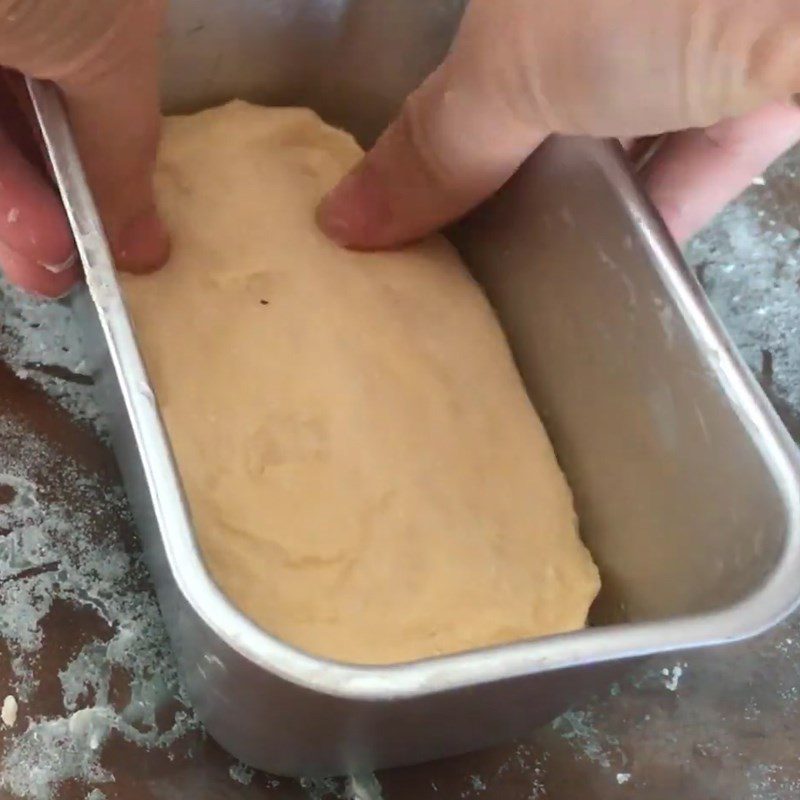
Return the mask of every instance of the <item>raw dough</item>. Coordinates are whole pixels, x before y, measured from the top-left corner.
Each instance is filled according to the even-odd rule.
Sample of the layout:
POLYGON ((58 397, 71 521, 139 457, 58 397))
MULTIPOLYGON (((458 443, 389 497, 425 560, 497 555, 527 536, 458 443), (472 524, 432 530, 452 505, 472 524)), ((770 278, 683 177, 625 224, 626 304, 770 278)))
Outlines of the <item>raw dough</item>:
POLYGON ((314 654, 354 663, 399 662, 581 628, 600 585, 597 570, 579 537, 570 493, 541 424, 532 408, 490 306, 453 249, 441 236, 397 253, 357 254, 334 247, 315 227, 314 212, 319 199, 361 155, 351 136, 325 125, 308 109, 265 109, 237 102, 194 115, 167 119, 157 173, 157 198, 173 237, 173 254, 166 269, 146 277, 123 277, 126 298, 183 479, 204 558, 217 584, 253 621, 285 641, 314 654))

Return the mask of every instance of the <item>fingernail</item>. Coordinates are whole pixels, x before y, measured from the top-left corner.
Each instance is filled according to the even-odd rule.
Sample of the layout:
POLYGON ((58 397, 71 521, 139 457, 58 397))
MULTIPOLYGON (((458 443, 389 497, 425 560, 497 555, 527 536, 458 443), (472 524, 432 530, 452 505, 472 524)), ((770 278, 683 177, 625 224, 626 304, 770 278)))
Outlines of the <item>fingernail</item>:
POLYGON ((368 247, 380 238, 381 231, 386 227, 391 217, 388 201, 377 179, 362 167, 344 177, 336 187, 323 198, 317 210, 317 221, 320 228, 335 244, 347 247, 368 247))
POLYGON ((121 269, 137 272, 147 272, 160 268, 166 261, 169 254, 169 240, 167 232, 154 209, 149 209, 129 223, 117 238, 112 247, 117 265, 121 269))
POLYGON ((33 297, 43 302, 55 302, 63 300, 69 297, 80 284, 78 280, 72 280, 60 290, 53 288, 43 291, 39 289, 31 287, 22 287, 33 297))
POLYGON ((59 274, 68 270, 76 264, 78 256, 77 257, 77 252, 73 251, 63 262, 53 264, 42 262, 38 262, 43 268, 54 274, 59 274))

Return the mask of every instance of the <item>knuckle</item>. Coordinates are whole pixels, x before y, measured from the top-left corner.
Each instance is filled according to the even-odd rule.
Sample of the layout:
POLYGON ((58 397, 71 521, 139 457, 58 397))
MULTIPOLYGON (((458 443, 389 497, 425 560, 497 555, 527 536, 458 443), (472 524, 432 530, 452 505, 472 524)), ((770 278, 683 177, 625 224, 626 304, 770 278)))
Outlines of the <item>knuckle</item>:
MULTIPOLYGON (((48 16, 48 4, 46 0, 0 0, 0 56, 4 61, 19 54, 32 45, 37 31, 41 31, 43 25, 48 16)), ((51 8, 50 11, 58 11, 51 8)))
POLYGON ((30 20, 38 20, 41 16, 43 8, 46 4, 46 0, 0 0, 0 31, 17 30, 21 28, 25 28, 30 24, 30 20))
POLYGON ((513 28, 504 28, 504 44, 503 48, 487 47, 480 55, 479 67, 485 76, 482 88, 485 95, 493 95, 498 106, 498 112, 508 119, 527 126, 542 127, 554 131, 564 127, 565 104, 562 91, 564 87, 560 77, 562 69, 550 48, 538 41, 526 25, 513 28))
POLYGON ((506 60, 508 62, 503 74, 504 79, 499 82, 501 89, 500 96, 509 112, 515 119, 531 123, 543 123, 548 129, 556 130, 561 127, 561 119, 554 104, 548 100, 550 94, 546 89, 547 80, 541 69, 534 68, 525 57, 512 57, 506 60))
POLYGON ((455 182, 457 177, 448 158, 441 126, 442 105, 447 103, 446 91, 441 104, 427 94, 424 86, 406 100, 398 120, 398 125, 401 138, 407 143, 416 164, 428 184, 440 190, 445 190, 455 182))
POLYGON ((779 1, 765 13, 750 35, 746 55, 746 77, 749 83, 762 91, 765 95, 774 96, 776 92, 784 96, 800 88, 800 58, 798 54, 797 43, 800 36, 800 9, 795 1, 789 4, 779 1))
POLYGON ((0 62, 37 77, 59 81, 106 62, 123 60, 133 45, 141 42, 158 29, 154 24, 163 14, 164 0, 0 0, 0 62))
POLYGON ((709 117, 729 117, 750 111, 764 103, 787 98, 800 87, 800 57, 797 46, 800 35, 800 5, 794 0, 741 0, 732 14, 732 0, 717 0, 701 6, 692 19, 689 42, 692 46, 684 63, 696 65, 683 79, 693 87, 693 121, 707 122, 709 117))

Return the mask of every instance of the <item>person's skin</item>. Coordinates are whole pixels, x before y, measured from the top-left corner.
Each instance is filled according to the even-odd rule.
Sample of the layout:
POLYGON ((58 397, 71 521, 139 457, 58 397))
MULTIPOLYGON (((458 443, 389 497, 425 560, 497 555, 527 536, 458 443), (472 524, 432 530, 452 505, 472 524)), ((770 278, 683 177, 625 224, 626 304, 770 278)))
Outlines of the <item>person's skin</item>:
MULTIPOLYGON (((168 252, 168 239, 156 216, 151 181, 159 128, 158 84, 160 33, 164 9, 164 0, 0 0, 0 65, 57 84, 63 94, 83 162, 119 267, 132 270, 154 269, 165 262, 168 252)), ((18 79, 6 71, 0 93, 0 262, 9 280, 42 296, 60 296, 77 281, 80 271, 65 214, 31 141, 32 127, 20 112, 20 100, 24 102, 18 79)))
POLYGON ((461 216, 501 186, 550 133, 618 137, 629 144, 636 138, 675 131, 642 171, 644 184, 677 240, 685 241, 800 137, 800 108, 790 100, 800 89, 800 1, 792 0, 471 0, 456 40, 446 60, 406 102, 401 113, 362 162, 323 202, 317 216, 322 229, 338 243, 353 248, 384 248, 413 240, 461 216))
MULTIPOLYGON (((320 205, 318 223, 340 245, 357 248, 383 248, 413 240, 457 218, 498 188, 549 134, 560 133, 618 137, 635 149, 637 138, 675 131, 642 171, 645 184, 677 240, 684 241, 800 137, 800 109, 789 99, 800 90, 800 1, 791 0, 471 0, 454 46, 442 66, 408 99, 401 114, 353 173, 320 205)), ((57 83, 64 96, 82 157, 119 267, 137 270, 157 268, 167 259, 168 240, 156 217, 151 182, 158 131, 159 34, 166 0, 0 0, 0 65, 57 83)), ((26 142, 15 111, 14 92, 0 94, 0 262, 10 280, 42 295, 59 296, 79 277, 66 218, 29 137, 26 142)))

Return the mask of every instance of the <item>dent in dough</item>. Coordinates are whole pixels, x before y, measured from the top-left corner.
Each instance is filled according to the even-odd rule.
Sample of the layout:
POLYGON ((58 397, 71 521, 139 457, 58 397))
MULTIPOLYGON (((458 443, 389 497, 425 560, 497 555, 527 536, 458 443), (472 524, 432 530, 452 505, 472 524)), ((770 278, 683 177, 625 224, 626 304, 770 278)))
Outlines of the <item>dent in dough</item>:
POLYGON ((156 178, 158 203, 174 239, 169 266, 152 276, 122 276, 126 299, 183 480, 204 559, 215 581, 241 610, 273 635, 310 653, 352 663, 399 662, 581 628, 599 585, 598 573, 578 534, 571 495, 543 428, 531 406, 491 308, 450 245, 439 236, 399 252, 370 254, 341 251, 316 230, 314 214, 318 201, 357 160, 361 151, 351 136, 329 127, 307 109, 261 109, 238 101, 194 115, 166 119, 156 178))

